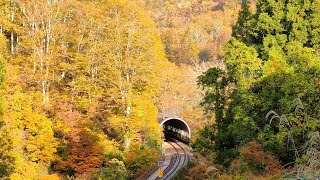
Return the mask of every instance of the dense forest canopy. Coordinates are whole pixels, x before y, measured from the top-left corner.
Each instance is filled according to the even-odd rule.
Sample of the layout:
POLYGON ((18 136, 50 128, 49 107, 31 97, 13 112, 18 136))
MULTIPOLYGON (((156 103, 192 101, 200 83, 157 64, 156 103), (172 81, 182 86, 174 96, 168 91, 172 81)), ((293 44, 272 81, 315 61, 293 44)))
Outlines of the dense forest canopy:
MULTIPOLYGON (((207 115, 215 117, 216 123, 201 130, 201 137, 194 144, 195 148, 200 150, 204 154, 211 154, 211 159, 216 163, 229 167, 236 174, 267 174, 274 175, 266 162, 260 162, 259 158, 243 152, 243 148, 257 148, 256 142, 263 144, 263 152, 271 154, 286 168, 290 166, 296 168, 299 175, 308 178, 313 178, 319 175, 318 168, 319 156, 314 154, 319 152, 319 130, 320 126, 319 119, 319 75, 320 71, 319 50, 319 13, 320 1, 312 0, 298 1, 294 0, 284 1, 266 1, 258 0, 254 11, 248 1, 244 1, 236 23, 233 27, 232 37, 224 47, 224 56, 226 65, 226 69, 212 68, 199 77, 199 84, 207 91, 202 103, 206 110, 207 115)), ((281 169, 279 165, 272 167, 281 169)))
POLYGON ((160 128, 158 122, 159 115, 184 117, 195 130, 208 121, 203 115, 199 103, 201 99, 201 91, 197 89, 196 78, 209 64, 199 65, 198 61, 215 63, 216 55, 231 34, 230 20, 239 6, 231 1, 226 5, 228 12, 210 9, 218 4, 214 1, 149 1, 105 0, 93 1, 61 0, 53 1, 1 0, 0 5, 0 78, 1 86, 0 177, 6 179, 29 179, 71 177, 91 179, 110 177, 118 179, 136 178, 142 174, 159 159, 160 128), (208 20, 209 26, 216 26, 212 30, 201 24, 204 16, 208 20), (213 21, 214 16, 224 17, 223 13, 227 15, 223 20, 213 21), (227 29, 226 33, 221 33, 223 29, 227 29), (216 36, 210 36, 214 31, 216 36), (192 16, 184 18, 188 14, 192 16))
POLYGON ((320 142, 319 129, 320 53, 320 0, 314 0, 119 0, 0 0, 0 179, 137 179, 158 162, 161 154, 161 130, 158 121, 165 117, 180 117, 190 125, 193 134, 191 143, 195 153, 194 159, 177 175, 178 179, 242 178, 247 179, 278 178, 287 176, 311 178, 319 177, 320 142))
POLYGON ((22 1, 1 1, 1 53, 8 63, 1 57, 1 83, 5 78, 5 83, 2 87, 2 97, 1 140, 0 149, 1 153, 0 172, 1 178, 20 179, 37 179, 45 176, 50 172, 58 172, 63 175, 90 178, 97 170, 106 171, 104 176, 120 173, 120 177, 127 178, 140 173, 136 170, 144 171, 158 159, 160 129, 157 119, 158 110, 156 105, 162 88, 167 78, 163 70, 174 66, 166 59, 163 45, 155 24, 137 3, 126 1, 22 1), (142 154, 141 150, 150 153, 146 156, 142 154), (115 172, 108 172, 110 168, 115 172))

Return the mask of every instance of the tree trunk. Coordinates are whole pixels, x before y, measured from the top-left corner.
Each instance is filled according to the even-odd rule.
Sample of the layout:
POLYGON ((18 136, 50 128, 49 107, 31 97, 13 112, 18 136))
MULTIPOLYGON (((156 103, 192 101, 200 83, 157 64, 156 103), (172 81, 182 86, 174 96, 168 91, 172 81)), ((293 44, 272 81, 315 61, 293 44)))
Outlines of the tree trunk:
MULTIPOLYGON (((14 53, 14 30, 15 29, 11 28, 11 36, 10 40, 11 48, 10 48, 12 56, 14 53)), ((11 23, 13 24, 15 14, 14 13, 14 8, 13 10, 14 2, 15 1, 11 1, 10 3, 11 9, 12 7, 11 14, 11 23)))

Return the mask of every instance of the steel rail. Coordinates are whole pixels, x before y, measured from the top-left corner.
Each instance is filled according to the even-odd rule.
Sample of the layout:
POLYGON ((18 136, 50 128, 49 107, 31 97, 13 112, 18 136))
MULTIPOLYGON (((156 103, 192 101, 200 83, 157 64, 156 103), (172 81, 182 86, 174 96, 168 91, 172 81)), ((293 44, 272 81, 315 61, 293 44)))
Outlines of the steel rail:
MULTIPOLYGON (((188 161, 187 156, 187 154, 185 150, 179 143, 180 142, 175 139, 171 138, 166 142, 171 146, 172 146, 175 151, 175 155, 172 155, 169 165, 163 170, 163 178, 157 177, 156 180, 164 179, 167 179, 174 174, 179 167, 183 167, 186 163, 188 161), (183 153, 184 154, 180 154, 179 151, 183 153), (183 157, 183 162, 182 160, 183 157)), ((149 177, 153 175, 160 168, 149 170, 149 173, 147 177, 149 177), (152 172, 154 173, 150 173, 150 171, 152 172)))
POLYGON ((182 167, 186 164, 187 160, 187 154, 185 150, 180 144, 176 143, 183 151, 184 155, 184 160, 182 166, 182 167))
POLYGON ((163 178, 157 177, 156 180, 165 179, 169 174, 170 176, 172 172, 174 172, 179 165, 181 160, 179 156, 179 152, 175 146, 170 142, 168 140, 168 144, 169 144, 173 147, 176 152, 177 155, 173 156, 168 167, 163 171, 163 178), (175 165, 178 160, 177 166, 174 167, 174 166, 175 165), (172 170, 171 170, 173 167, 175 168, 172 170))
MULTIPOLYGON (((178 148, 175 147, 172 143, 176 144, 179 148, 180 149, 182 149, 183 153, 184 159, 181 166, 182 168, 185 165, 186 161, 186 152, 182 146, 177 143, 175 139, 171 139, 174 141, 170 142, 167 142, 172 146, 173 146, 177 153, 176 160, 172 164, 174 165, 178 161, 177 165, 173 167, 170 167, 169 169, 169 165, 166 169, 164 173, 163 179, 167 179, 169 177, 174 174, 178 167, 180 167, 181 161, 182 156, 179 153, 178 148)), ((157 180, 160 179, 158 176, 157 180)))

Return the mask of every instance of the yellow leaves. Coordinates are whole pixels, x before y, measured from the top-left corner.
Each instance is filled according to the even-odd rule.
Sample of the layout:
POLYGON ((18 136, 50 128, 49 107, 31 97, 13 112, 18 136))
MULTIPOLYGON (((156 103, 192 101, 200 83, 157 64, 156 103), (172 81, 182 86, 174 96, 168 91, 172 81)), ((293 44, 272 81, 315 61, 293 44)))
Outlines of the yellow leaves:
POLYGON ((138 175, 141 175, 147 170, 155 164, 156 164, 160 157, 159 158, 159 154, 156 149, 152 148, 148 148, 148 149, 139 150, 135 150, 127 153, 125 159, 125 163, 127 168, 133 172, 138 173, 142 173, 138 175))
POLYGON ((157 109, 154 104, 154 102, 152 98, 149 94, 144 94, 140 95, 136 95, 133 100, 133 105, 132 114, 133 118, 143 120, 152 119, 152 120, 156 119, 157 115, 157 109))
POLYGON ((6 54, 7 56, 7 46, 6 48, 7 44, 6 45, 7 41, 7 40, 3 34, 0 34, 0 57, 3 56, 3 58, 6 54))
POLYGON ((13 180, 36 180, 40 178, 38 177, 48 173, 47 167, 42 165, 42 164, 32 162, 28 162, 21 158, 22 157, 17 157, 15 160, 15 171, 14 173, 10 175, 10 179, 13 180))
POLYGON ((160 126, 157 121, 157 117, 158 111, 151 96, 147 94, 143 94, 141 95, 137 95, 133 96, 132 102, 131 113, 129 117, 124 117, 120 115, 116 116, 113 116, 109 119, 110 127, 114 129, 119 134, 124 134, 121 137, 123 142, 125 141, 130 144, 130 148, 137 149, 142 145, 142 141, 151 131, 154 137, 160 137, 160 126))
POLYGON ((56 150, 57 142, 53 135, 52 122, 46 117, 40 113, 40 106, 35 107, 36 103, 32 101, 37 98, 37 94, 27 94, 17 93, 11 96, 7 97, 6 107, 7 111, 5 112, 4 119, 7 125, 6 128, 10 128, 9 136, 11 137, 13 149, 10 153, 15 159, 14 165, 15 169, 15 172, 10 179, 37 179, 41 172, 46 173, 46 169, 50 164, 54 157, 56 150))
POLYGON ((175 69, 174 65, 168 62, 165 56, 164 48, 154 22, 147 16, 142 8, 134 2, 129 0, 85 1, 49 1, 21 0, 17 2, 23 13, 19 15, 19 25, 24 24, 19 35, 21 42, 17 46, 19 50, 10 65, 8 91, 5 120, 12 136, 14 149, 12 153, 17 160, 15 164, 16 173, 11 176, 15 179, 48 179, 52 176, 40 176, 41 168, 46 169, 54 158, 58 141, 54 138, 52 125, 55 127, 55 132, 61 143, 59 147, 59 157, 55 157, 57 161, 58 170, 64 171, 70 167, 78 173, 83 173, 87 171, 87 167, 94 169, 99 167, 104 159, 104 155, 114 154, 119 155, 122 143, 126 142, 132 142, 132 149, 139 149, 148 137, 156 147, 155 139, 160 136, 160 129, 157 119, 158 111, 156 105, 163 83, 169 78, 174 79, 176 73, 172 70, 166 79, 162 77, 168 73, 168 68, 175 69), (130 116, 124 117, 124 112, 131 108, 130 116), (62 108, 62 103, 70 102, 70 106, 62 108), (43 107, 43 98, 47 104, 43 107))
POLYGON ((118 149, 119 145, 120 144, 114 141, 112 141, 106 138, 106 136, 102 134, 98 134, 99 140, 99 144, 102 148, 102 153, 105 154, 110 154, 115 155, 119 154, 119 150, 118 149))
POLYGON ((62 120, 57 120, 54 126, 56 131, 59 131, 65 134, 71 131, 71 128, 65 125, 64 124, 62 120))
POLYGON ((41 176, 40 179, 41 180, 60 180, 61 178, 56 174, 52 174, 50 175, 41 176))

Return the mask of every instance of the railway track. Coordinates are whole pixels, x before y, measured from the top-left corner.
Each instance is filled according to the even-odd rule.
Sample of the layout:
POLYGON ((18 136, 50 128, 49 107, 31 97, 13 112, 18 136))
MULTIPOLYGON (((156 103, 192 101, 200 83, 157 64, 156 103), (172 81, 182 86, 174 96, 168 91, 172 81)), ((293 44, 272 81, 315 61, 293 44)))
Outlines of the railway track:
POLYGON ((169 139, 168 144, 170 144, 173 148, 175 150, 175 154, 171 157, 171 160, 169 166, 166 167, 163 172, 163 177, 161 178, 157 177, 156 180, 164 179, 162 180, 170 179, 179 169, 185 165, 186 165, 188 159, 187 154, 184 148, 179 144, 180 142, 174 139, 169 139))

